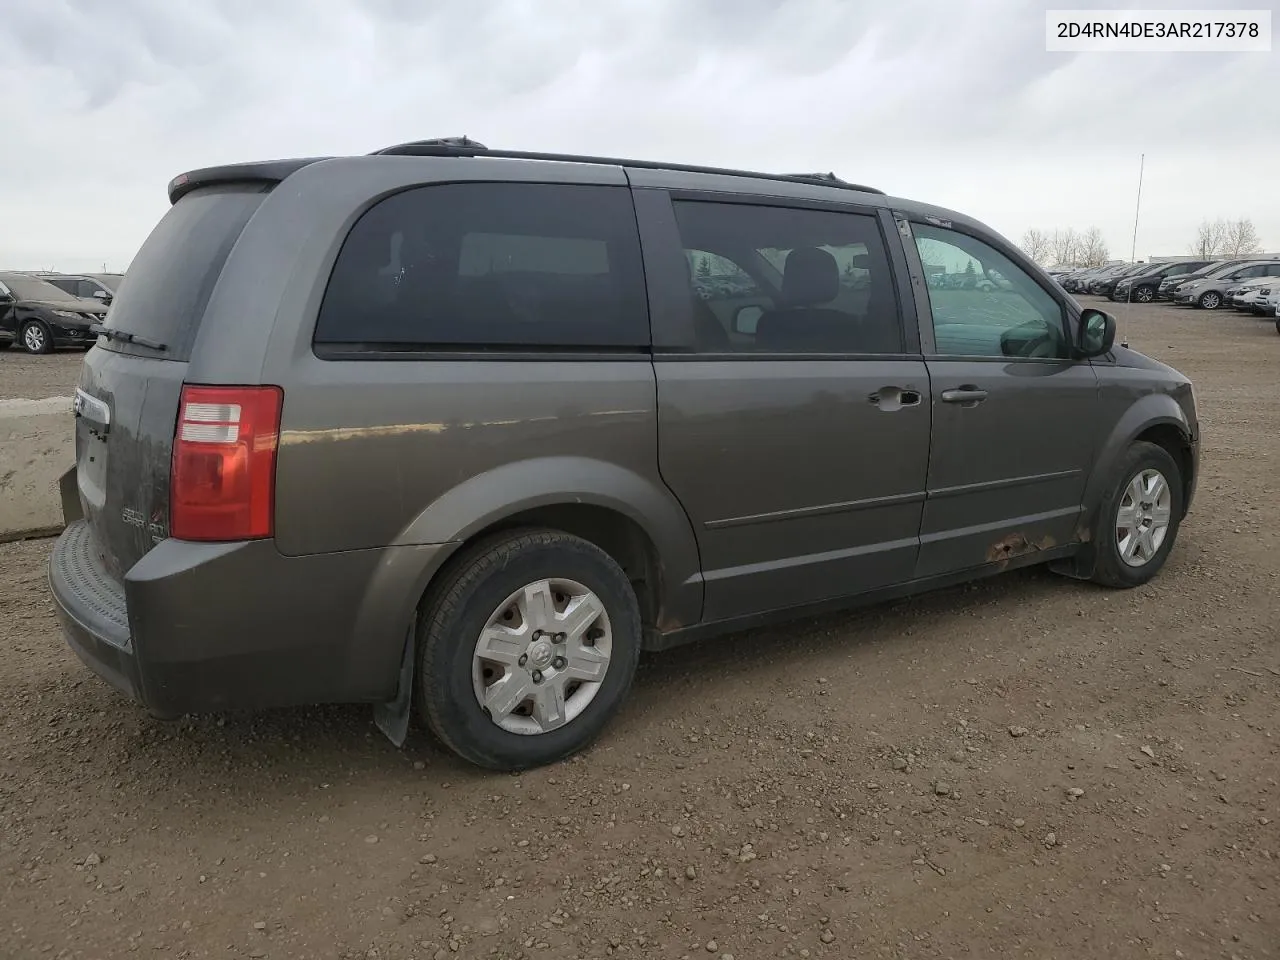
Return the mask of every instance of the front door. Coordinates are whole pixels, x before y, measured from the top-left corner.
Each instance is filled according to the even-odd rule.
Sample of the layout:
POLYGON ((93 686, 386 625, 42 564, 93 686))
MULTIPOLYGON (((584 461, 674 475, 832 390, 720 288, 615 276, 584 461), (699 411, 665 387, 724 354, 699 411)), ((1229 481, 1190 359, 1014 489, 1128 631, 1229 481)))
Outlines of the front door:
POLYGON ((981 567, 1076 541, 1085 483, 1094 456, 1099 386, 1090 362, 1071 359, 1065 305, 1017 262, 976 236, 930 223, 910 224, 921 262, 944 266, 948 275, 989 279, 989 285, 930 284, 927 289, 929 310, 920 327, 931 382, 932 440, 917 576, 924 577, 981 567))
POLYGON ((687 264, 668 271, 693 285, 688 301, 694 343, 685 353, 656 352, 660 468, 664 479, 688 511, 699 540, 704 581, 704 621, 714 621, 849 595, 909 580, 915 567, 929 444, 928 377, 917 347, 905 343, 898 298, 879 219, 873 211, 851 212, 689 198, 674 201, 674 221, 687 264))

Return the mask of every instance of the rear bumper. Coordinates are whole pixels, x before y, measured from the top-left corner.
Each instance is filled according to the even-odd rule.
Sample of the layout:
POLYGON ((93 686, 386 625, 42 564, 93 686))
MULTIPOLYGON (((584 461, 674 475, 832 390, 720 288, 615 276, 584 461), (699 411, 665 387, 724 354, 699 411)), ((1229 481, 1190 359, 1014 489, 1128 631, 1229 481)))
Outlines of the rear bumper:
POLYGON ((87 526, 80 521, 68 527, 56 542, 50 560, 50 585, 56 611, 66 639, 75 654, 92 670, 118 690, 133 699, 142 701, 141 681, 130 635, 125 597, 122 586, 108 575, 93 549, 89 549, 87 526))
POLYGON ((162 540, 119 581, 103 565, 90 527, 82 520, 71 523, 56 542, 49 564, 50 590, 68 644, 81 661, 112 686, 158 715, 279 707, 328 702, 383 702, 394 697, 405 640, 426 581, 451 550, 446 546, 409 546, 299 557, 282 556, 271 541, 209 544, 162 540))

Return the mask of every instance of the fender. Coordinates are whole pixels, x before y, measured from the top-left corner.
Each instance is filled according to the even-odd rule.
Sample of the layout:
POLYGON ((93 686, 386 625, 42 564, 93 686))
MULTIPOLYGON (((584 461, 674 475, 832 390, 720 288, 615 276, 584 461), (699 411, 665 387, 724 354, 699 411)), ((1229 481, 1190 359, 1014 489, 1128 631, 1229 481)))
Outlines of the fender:
POLYGON ((464 541, 505 519, 536 508, 569 504, 586 504, 611 509, 637 523, 655 546, 664 582, 659 621, 679 626, 692 625, 701 619, 703 587, 696 541, 688 518, 672 494, 649 479, 615 464, 581 457, 552 457, 509 463, 469 479, 432 502, 398 535, 362 604, 360 623, 369 625, 380 654, 380 674, 396 685, 390 699, 373 707, 374 724, 397 746, 402 746, 408 730, 414 670, 414 633, 394 642, 394 623, 411 622, 418 600, 442 565, 464 541), (387 605, 378 601, 387 597, 407 598, 403 608, 392 604, 394 620, 386 619, 387 605))
POLYGON ((1143 395, 1127 408, 1098 448, 1093 467, 1085 488, 1077 530, 1081 550, 1074 556, 1051 564, 1054 571, 1086 580, 1092 575, 1095 557, 1092 539, 1097 512, 1116 464, 1124 453, 1141 434, 1153 427, 1165 425, 1175 427, 1188 443, 1193 441, 1193 431, 1181 406, 1171 395, 1164 393, 1143 395))
POLYGON ((663 485, 617 464, 585 457, 559 456, 512 462, 473 477, 433 501, 397 536, 396 545, 459 543, 518 513, 546 506, 586 504, 610 509, 633 520, 647 535, 655 546, 663 577, 662 622, 683 625, 695 624, 701 616, 702 592, 699 556, 693 529, 681 505, 663 485))

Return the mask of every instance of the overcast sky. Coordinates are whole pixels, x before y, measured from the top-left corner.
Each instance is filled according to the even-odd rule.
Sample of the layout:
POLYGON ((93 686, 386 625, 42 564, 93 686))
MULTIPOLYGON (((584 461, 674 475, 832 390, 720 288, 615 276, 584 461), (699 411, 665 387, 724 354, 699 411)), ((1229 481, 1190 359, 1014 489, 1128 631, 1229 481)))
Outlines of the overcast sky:
MULTIPOLYGON (((824 170, 904 196, 963 210, 1017 241, 1027 227, 1100 226, 1114 255, 1129 256, 1140 152, 1147 155, 1137 256, 1185 253, 1202 218, 1252 216, 1267 251, 1280 250, 1280 61, 1275 54, 1066 54, 1045 52, 1044 5, 998 0, 271 0, 5 0, 0 33, 0 268, 123 269, 167 205, 165 183, 183 169, 242 160, 364 152, 404 140, 465 133, 493 147, 604 154, 774 170, 824 170)), ((1164 1, 1159 8, 1275 5, 1164 1)), ((1134 4, 1079 0, 1052 6, 1115 8, 1134 4)))

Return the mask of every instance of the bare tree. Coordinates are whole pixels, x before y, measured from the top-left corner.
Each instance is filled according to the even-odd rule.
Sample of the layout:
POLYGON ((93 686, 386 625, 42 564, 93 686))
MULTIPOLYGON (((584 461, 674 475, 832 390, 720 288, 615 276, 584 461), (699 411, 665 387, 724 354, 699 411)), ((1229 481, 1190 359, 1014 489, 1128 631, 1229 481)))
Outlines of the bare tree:
POLYGON ((1225 233, 1227 224, 1222 218, 1214 221, 1206 220, 1202 221, 1197 230, 1196 238, 1189 248, 1193 255, 1203 258, 1212 258, 1221 253, 1226 240, 1225 233))
POLYGON ((1109 249, 1099 227, 1092 226, 1078 239, 1079 259, 1084 266, 1100 266, 1108 261, 1109 249))
POLYGON ((1052 251, 1052 246, 1049 236, 1035 228, 1030 228, 1025 232, 1020 245, 1024 253, 1037 264, 1046 265, 1052 251))
POLYGON ((1058 265, 1076 265, 1080 263, 1079 238, 1073 227, 1065 230, 1055 229, 1049 240, 1050 249, 1053 261, 1058 265))
POLYGON ((1229 257, 1242 257, 1257 253, 1263 249, 1260 238, 1250 218, 1242 218, 1232 221, 1221 221, 1222 253, 1229 257))

